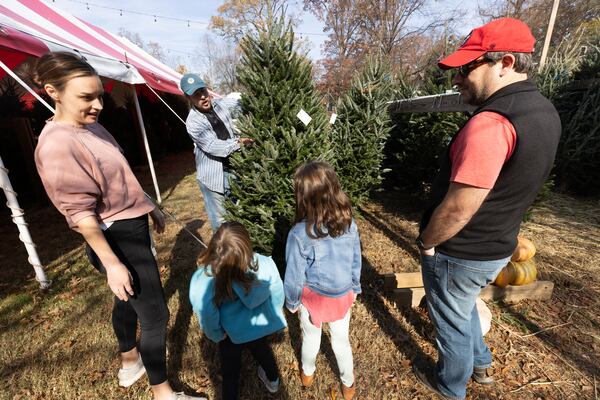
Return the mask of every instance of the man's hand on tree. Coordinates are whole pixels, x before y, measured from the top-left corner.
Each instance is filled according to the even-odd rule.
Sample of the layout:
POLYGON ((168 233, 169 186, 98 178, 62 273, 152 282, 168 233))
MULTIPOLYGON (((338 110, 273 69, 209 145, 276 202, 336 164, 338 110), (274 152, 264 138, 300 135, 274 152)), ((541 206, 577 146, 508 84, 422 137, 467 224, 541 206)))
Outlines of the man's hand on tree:
POLYGON ((254 140, 250 138, 246 137, 240 137, 238 140, 238 141, 241 146, 248 147, 252 146, 254 144, 254 140))

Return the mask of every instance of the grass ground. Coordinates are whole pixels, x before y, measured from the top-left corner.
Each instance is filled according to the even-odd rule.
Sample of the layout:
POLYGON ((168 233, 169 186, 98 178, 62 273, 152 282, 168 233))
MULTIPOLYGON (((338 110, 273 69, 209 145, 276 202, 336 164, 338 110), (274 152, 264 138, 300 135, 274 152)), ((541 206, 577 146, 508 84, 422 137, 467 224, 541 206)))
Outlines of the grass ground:
MULTIPOLYGON (((117 388, 118 353, 110 324, 112 298, 103 278, 86 261, 80 237, 67 229, 64 219, 49 207, 26 211, 32 234, 53 284, 51 290, 40 292, 14 226, 4 212, 0 218, 0 399, 151 399, 146 378, 127 389, 117 388)), ((554 299, 547 302, 525 301, 515 305, 489 303, 494 316, 491 332, 485 337, 495 357, 494 374, 497 383, 490 387, 468 385, 469 399, 598 399, 600 374, 600 208, 597 200, 581 200, 555 194, 543 208, 535 210, 532 220, 521 229, 538 247, 537 259, 540 279, 555 281, 554 299)), ((413 244, 421 204, 396 192, 380 195, 366 207, 359 222, 363 246, 363 292, 353 310, 350 339, 354 349, 358 399, 434 399, 416 381, 410 371, 414 358, 436 359, 432 327, 425 312, 419 310, 399 312, 383 290, 382 273, 418 270, 418 252, 413 244)), ((169 372, 176 389, 207 394, 212 399, 218 399, 220 378, 215 345, 203 337, 187 300, 189 280, 195 269, 195 259, 202 249, 177 223, 169 222, 165 234, 155 237, 164 289, 171 315, 168 336, 169 372)), ((299 326, 295 315, 288 315, 289 330, 272 340, 282 376, 283 386, 277 395, 267 395, 256 378, 256 368, 248 357, 242 372, 241 395, 242 399, 341 399, 336 364, 328 337, 324 336, 314 386, 308 390, 302 390, 298 377, 298 360, 300 347, 299 326)), ((210 233, 193 173, 193 159, 188 155, 176 155, 162 160, 158 168, 165 206, 181 220, 184 226, 208 241, 210 233)), ((142 181, 149 183, 146 174, 141 173, 142 181)))

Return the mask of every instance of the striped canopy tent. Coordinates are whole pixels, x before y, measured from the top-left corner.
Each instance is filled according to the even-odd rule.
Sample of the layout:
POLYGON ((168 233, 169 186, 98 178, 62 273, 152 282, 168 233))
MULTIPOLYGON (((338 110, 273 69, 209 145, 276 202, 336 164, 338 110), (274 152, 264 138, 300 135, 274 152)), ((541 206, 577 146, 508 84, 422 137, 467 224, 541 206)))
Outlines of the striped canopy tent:
POLYGON ((13 68, 29 56, 39 56, 50 51, 69 51, 81 54, 102 76, 130 84, 147 84, 157 90, 178 94, 183 94, 178 86, 181 75, 128 40, 73 16, 57 8, 53 4, 35 0, 3 0, 0 6, 0 59, 8 66, 13 68))
MULTIPOLYGON (((147 139, 135 85, 146 87, 162 100, 155 90, 181 95, 183 94, 178 85, 181 75, 128 40, 120 37, 60 10, 51 3, 38 0, 1 0, 0 5, 0 80, 10 75, 30 93, 52 111, 55 111, 13 71, 17 66, 30 57, 38 57, 50 51, 66 51, 75 53, 86 59, 103 77, 130 84, 149 163, 157 199, 160 204, 161 199, 147 139)), ((5 192, 13 219, 19 228, 21 240, 25 243, 29 256, 29 261, 34 267, 37 279, 43 287, 50 285, 45 276, 23 217, 23 210, 19 207, 6 170, 0 157, 0 186, 5 192)))

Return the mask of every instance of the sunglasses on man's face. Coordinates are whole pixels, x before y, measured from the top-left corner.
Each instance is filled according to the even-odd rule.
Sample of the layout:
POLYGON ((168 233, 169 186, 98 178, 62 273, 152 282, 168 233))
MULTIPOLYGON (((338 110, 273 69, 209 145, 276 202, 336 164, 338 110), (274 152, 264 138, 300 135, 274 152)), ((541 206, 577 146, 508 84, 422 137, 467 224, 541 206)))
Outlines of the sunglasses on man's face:
POLYGON ((457 74, 465 78, 475 69, 484 64, 489 63, 494 61, 492 60, 484 57, 484 58, 476 60, 472 62, 456 68, 457 74))
POLYGON ((209 96, 209 92, 207 88, 205 87, 200 89, 199 89, 194 92, 193 96, 202 97, 207 97, 209 96))

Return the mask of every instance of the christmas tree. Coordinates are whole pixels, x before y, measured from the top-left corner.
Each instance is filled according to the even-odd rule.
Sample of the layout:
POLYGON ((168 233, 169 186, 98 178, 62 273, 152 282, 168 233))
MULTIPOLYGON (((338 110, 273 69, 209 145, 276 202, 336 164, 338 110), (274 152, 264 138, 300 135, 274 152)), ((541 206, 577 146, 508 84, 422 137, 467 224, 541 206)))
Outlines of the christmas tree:
POLYGON ((337 108, 338 116, 332 132, 332 147, 335 153, 335 167, 344 190, 350 197, 355 208, 360 207, 368 198, 370 191, 381 183, 381 166, 384 156, 384 146, 392 127, 389 115, 387 102, 392 95, 391 74, 388 64, 384 62, 378 57, 373 57, 366 64, 361 74, 354 78, 351 88, 341 99, 337 108))
POLYGON ((281 16, 269 20, 265 27, 245 37, 241 43, 243 54, 238 73, 238 80, 244 88, 241 101, 244 114, 240 117, 237 125, 242 134, 255 140, 255 145, 236 153, 230 160, 237 180, 232 183, 232 196, 236 201, 226 203, 227 220, 240 222, 248 229, 256 251, 268 255, 275 253, 276 259, 281 259, 286 236, 294 215, 293 185, 292 180, 295 168, 304 161, 315 159, 330 160, 327 113, 312 81, 312 66, 309 60, 296 52, 294 45, 294 34, 290 24, 281 16), (296 115, 303 110, 312 119, 306 123, 296 115))

